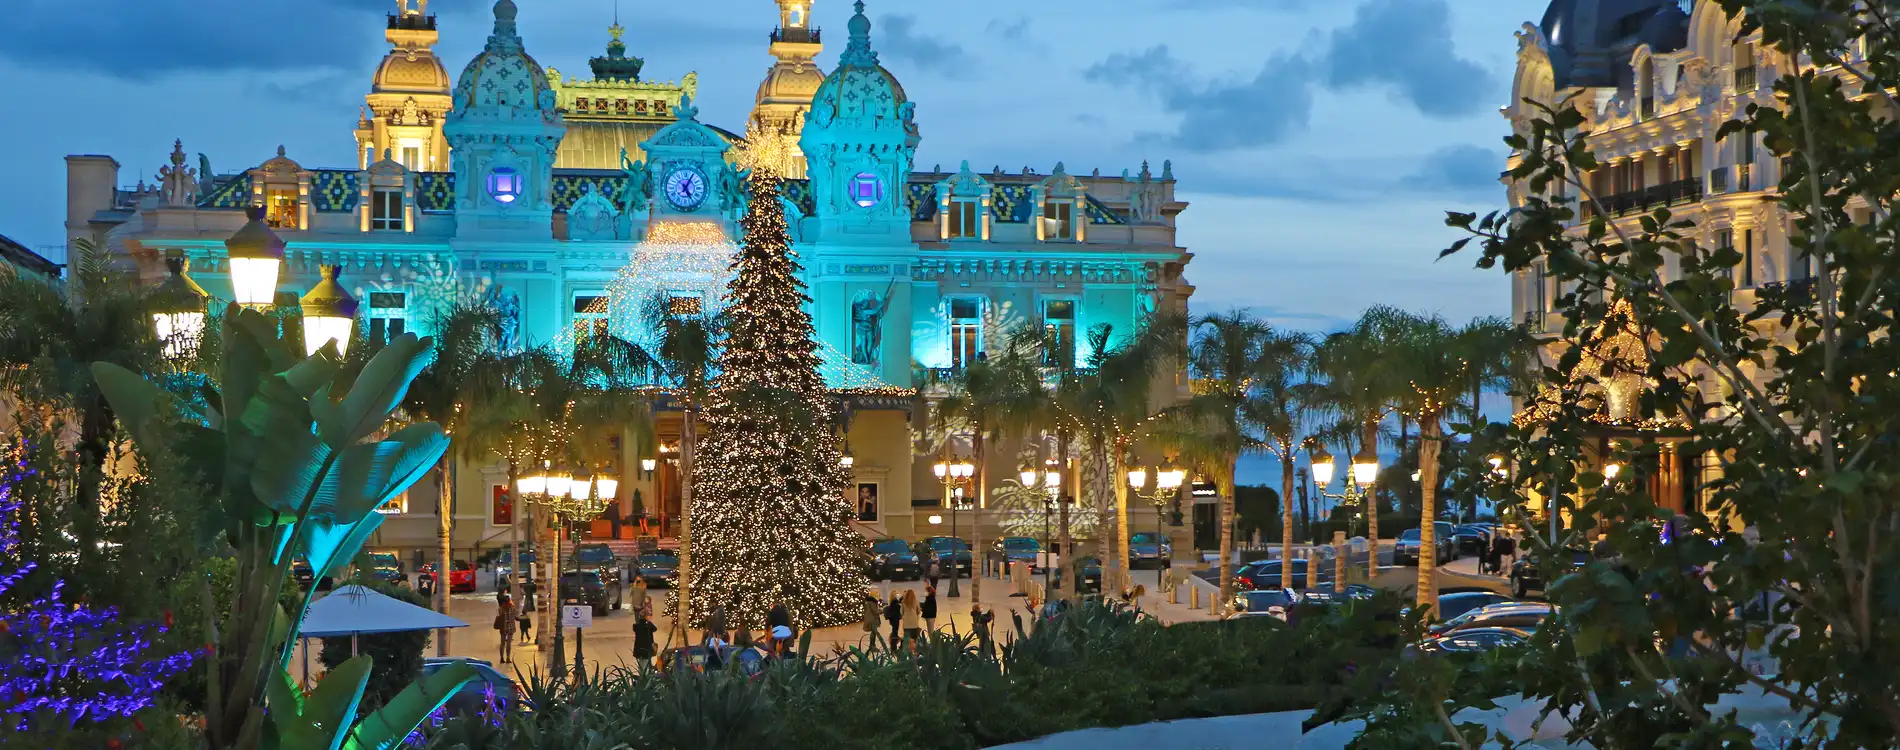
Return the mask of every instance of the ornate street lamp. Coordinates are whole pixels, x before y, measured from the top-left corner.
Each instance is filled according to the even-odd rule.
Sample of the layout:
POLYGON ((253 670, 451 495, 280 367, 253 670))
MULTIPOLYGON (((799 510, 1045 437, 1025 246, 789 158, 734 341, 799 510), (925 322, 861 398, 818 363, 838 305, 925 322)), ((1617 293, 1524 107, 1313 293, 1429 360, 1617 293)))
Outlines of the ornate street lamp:
POLYGON ((359 302, 336 280, 342 266, 322 266, 320 281, 299 301, 303 312, 303 330, 307 354, 312 356, 328 342, 335 341, 339 356, 346 354, 352 335, 359 302))
MULTIPOLYGON (((1334 458, 1317 444, 1312 450, 1309 462, 1320 496, 1357 508, 1359 512, 1368 514, 1376 513, 1372 488, 1376 480, 1379 467, 1377 454, 1368 445, 1353 457, 1343 492, 1333 493, 1327 490, 1335 470, 1334 458)), ((1377 575, 1377 539, 1370 540, 1368 567, 1369 577, 1377 575)), ((1344 580, 1334 582, 1336 587, 1343 591, 1344 580)))
MULTIPOLYGON (((1127 473, 1127 479, 1133 495, 1154 505, 1156 509, 1156 530, 1155 534, 1157 554, 1171 555, 1171 547, 1163 551, 1162 515, 1168 505, 1176 499, 1179 490, 1185 481, 1187 472, 1170 462, 1154 472, 1155 488, 1152 492, 1144 492, 1149 478, 1149 471, 1144 467, 1131 468, 1127 473)), ((1157 571, 1157 587, 1161 586, 1162 570, 1171 567, 1171 557, 1163 558, 1163 567, 1157 571)))
POLYGON ((254 206, 247 209, 248 222, 225 241, 235 302, 253 308, 268 307, 274 303, 277 283, 285 255, 285 243, 265 222, 265 209, 261 206, 254 206))
POLYGON ((840 456, 840 465, 847 470, 853 468, 855 463, 855 458, 849 448, 847 447, 840 456))
POLYGON ((163 356, 177 363, 195 355, 205 327, 206 307, 210 295, 188 276, 189 262, 181 253, 175 251, 168 254, 165 260, 170 275, 158 286, 152 312, 156 336, 161 344, 163 356))
MULTIPOLYGON (((963 487, 969 483, 975 472, 975 465, 967 458, 959 458, 953 461, 946 457, 933 465, 933 474, 944 483, 946 502, 950 505, 952 525, 952 539, 949 564, 951 580, 947 596, 951 598, 960 597, 960 575, 957 569, 957 557, 954 545, 961 541, 957 530, 958 513, 961 503, 963 487)), ((975 552, 972 548, 973 575, 976 574, 974 562, 975 552)))

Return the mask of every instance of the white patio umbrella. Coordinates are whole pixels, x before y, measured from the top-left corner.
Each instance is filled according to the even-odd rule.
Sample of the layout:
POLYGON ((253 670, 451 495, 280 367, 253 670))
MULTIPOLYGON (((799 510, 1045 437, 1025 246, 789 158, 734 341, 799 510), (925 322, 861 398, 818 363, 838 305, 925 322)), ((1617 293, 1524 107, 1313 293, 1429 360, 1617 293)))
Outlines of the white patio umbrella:
MULTIPOLYGON (((395 599, 360 585, 351 585, 338 588, 312 603, 306 611, 300 635, 301 639, 351 636, 353 656, 357 651, 359 635, 468 627, 468 623, 432 610, 395 599)), ((308 678, 308 643, 305 645, 305 680, 308 678)))

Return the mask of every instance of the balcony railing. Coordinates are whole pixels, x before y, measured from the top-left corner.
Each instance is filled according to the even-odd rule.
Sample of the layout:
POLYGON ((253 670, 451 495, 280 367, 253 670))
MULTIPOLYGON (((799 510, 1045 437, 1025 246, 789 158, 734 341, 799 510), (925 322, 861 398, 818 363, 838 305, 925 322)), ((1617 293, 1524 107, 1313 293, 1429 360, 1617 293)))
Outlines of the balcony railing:
POLYGON ((775 44, 784 42, 817 44, 821 43, 821 29, 801 28, 786 29, 781 27, 773 30, 770 34, 770 41, 775 44))
POLYGON ((1619 217, 1633 213, 1646 212, 1657 208, 1698 201, 1703 197, 1702 182, 1699 178, 1688 178, 1682 180, 1651 186, 1639 191, 1632 191, 1600 197, 1599 201, 1610 216, 1619 217))
POLYGON ((1752 93, 1758 89, 1759 85, 1756 66, 1751 65, 1734 68, 1734 80, 1735 90, 1739 93, 1752 93))

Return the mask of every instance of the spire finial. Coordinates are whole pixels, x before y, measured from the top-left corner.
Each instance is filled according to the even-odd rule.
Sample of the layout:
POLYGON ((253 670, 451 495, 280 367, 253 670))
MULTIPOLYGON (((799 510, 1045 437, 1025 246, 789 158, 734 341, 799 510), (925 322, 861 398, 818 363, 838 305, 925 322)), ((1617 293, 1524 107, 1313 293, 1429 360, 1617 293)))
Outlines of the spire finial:
POLYGON ((855 4, 855 13, 848 23, 849 41, 847 48, 841 55, 840 64, 855 67, 877 67, 878 57, 871 47, 870 38, 871 22, 865 14, 865 5, 863 0, 858 0, 855 4))

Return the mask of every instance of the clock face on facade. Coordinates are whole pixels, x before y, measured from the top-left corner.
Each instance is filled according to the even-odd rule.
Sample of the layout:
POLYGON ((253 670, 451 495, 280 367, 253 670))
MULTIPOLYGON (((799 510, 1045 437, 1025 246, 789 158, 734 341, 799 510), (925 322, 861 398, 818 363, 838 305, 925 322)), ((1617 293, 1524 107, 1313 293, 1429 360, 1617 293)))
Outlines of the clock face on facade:
POLYGON ((708 181, 704 174, 698 169, 693 167, 681 167, 673 170, 666 177, 663 185, 666 199, 675 208, 682 211, 693 211, 701 205, 707 197, 708 181))

